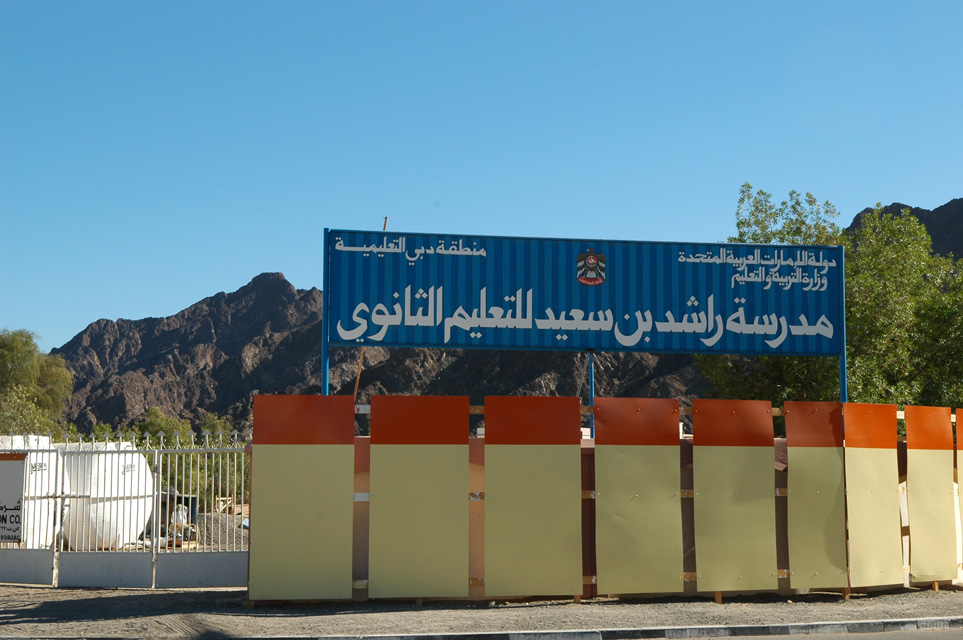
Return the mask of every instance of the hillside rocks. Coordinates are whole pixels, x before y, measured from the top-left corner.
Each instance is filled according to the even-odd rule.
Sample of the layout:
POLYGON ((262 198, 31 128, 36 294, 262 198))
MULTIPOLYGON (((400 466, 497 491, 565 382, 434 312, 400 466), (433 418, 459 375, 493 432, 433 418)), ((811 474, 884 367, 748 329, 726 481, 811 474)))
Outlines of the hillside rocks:
MULTIPOLYGON (((318 289, 296 290, 280 273, 262 274, 237 291, 213 295, 170 317, 138 320, 97 320, 55 353, 64 357, 75 378, 75 388, 65 416, 84 430, 101 421, 120 427, 141 418, 150 406, 158 406, 171 415, 197 422, 208 412, 229 417, 238 428, 250 425, 253 394, 310 394, 322 391, 321 342, 322 295, 318 289)), ((585 353, 366 348, 358 399, 363 404, 376 394, 468 395, 472 404, 481 404, 485 395, 579 395, 587 401, 588 385, 585 353)), ((658 356, 647 354, 602 353, 596 355, 596 393, 607 396, 690 397, 704 387, 687 356, 658 356)), ((329 375, 332 394, 352 394, 361 349, 333 348, 329 375)))

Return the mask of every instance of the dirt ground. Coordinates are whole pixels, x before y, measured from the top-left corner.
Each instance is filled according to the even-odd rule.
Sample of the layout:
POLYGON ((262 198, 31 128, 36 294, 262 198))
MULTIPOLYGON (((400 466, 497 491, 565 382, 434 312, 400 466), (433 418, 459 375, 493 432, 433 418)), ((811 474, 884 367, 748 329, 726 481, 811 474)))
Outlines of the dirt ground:
POLYGON ((728 598, 720 605, 708 598, 670 598, 635 600, 595 599, 576 604, 572 600, 559 601, 456 603, 429 602, 419 607, 412 601, 381 601, 360 603, 294 604, 248 608, 244 589, 169 590, 91 589, 59 589, 0 585, 0 638, 76 637, 205 638, 249 636, 301 636, 460 633, 520 631, 617 629, 705 625, 785 624, 789 623, 963 616, 963 587, 942 588, 939 592, 912 589, 853 595, 849 601, 831 593, 791 596, 761 595, 728 598))

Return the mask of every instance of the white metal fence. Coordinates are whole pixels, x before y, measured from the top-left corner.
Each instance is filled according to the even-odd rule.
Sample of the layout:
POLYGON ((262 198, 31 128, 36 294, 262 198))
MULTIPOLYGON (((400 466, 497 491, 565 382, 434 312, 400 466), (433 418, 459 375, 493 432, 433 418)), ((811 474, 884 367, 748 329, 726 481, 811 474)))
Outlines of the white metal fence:
POLYGON ((0 453, 24 453, 20 542, 0 542, 0 582, 51 584, 63 586, 165 587, 188 586, 246 586, 250 479, 249 451, 236 436, 228 439, 158 439, 137 442, 107 440, 55 443, 42 436, 0 436, 0 453))

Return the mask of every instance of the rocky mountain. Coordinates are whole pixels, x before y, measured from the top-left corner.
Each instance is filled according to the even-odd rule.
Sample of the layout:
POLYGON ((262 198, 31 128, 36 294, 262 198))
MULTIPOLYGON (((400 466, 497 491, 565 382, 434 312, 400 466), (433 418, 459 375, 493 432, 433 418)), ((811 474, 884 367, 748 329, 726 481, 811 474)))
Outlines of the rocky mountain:
MULTIPOLYGON (((213 295, 170 317, 138 320, 97 320, 54 353, 64 357, 75 378, 75 389, 65 417, 83 429, 104 421, 118 427, 137 420, 153 405, 172 415, 198 422, 207 411, 229 417, 238 428, 251 425, 251 398, 258 393, 321 393, 322 377, 320 354, 322 293, 317 289, 297 290, 280 273, 262 274, 237 291, 213 295)), ((481 404, 485 395, 579 395, 588 399, 585 353, 366 348, 359 388, 359 402, 366 403, 375 394, 469 395, 472 404, 481 404)), ((689 398, 705 387, 688 356, 605 353, 596 355, 596 387, 598 395, 689 398)), ((361 349, 333 348, 329 376, 332 394, 353 394, 361 349)))

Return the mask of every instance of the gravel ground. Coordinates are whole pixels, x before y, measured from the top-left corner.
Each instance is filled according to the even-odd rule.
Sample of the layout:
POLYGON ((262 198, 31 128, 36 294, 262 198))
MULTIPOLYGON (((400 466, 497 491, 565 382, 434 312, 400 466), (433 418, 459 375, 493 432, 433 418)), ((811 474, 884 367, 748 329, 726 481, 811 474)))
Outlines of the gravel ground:
POLYGON ((242 515, 215 513, 202 513, 198 515, 197 528, 197 542, 205 548, 216 548, 224 550, 248 550, 248 530, 241 527, 242 515))
POLYGON ((385 601, 357 603, 295 604, 248 609, 244 589, 175 590, 61 589, 0 585, 0 638, 76 637, 207 638, 238 636, 300 636, 455 633, 555 630, 586 630, 707 625, 775 624, 886 619, 905 619, 963 615, 963 589, 956 587, 935 591, 910 589, 855 595, 848 601, 835 594, 812 594, 783 597, 773 595, 733 597, 718 605, 708 598, 672 598, 637 600, 595 599, 576 604, 572 600, 488 603, 427 603, 420 607, 409 601, 385 601))

